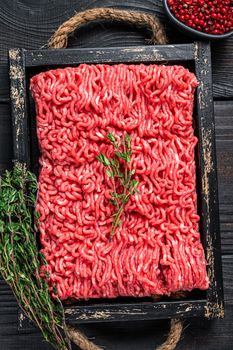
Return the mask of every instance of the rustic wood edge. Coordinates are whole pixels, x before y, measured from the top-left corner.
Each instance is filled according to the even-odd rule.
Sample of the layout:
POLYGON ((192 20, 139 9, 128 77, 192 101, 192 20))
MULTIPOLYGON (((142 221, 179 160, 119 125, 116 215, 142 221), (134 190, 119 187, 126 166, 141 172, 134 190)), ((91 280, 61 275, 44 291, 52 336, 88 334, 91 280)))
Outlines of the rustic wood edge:
POLYGON ((204 232, 204 244, 207 262, 207 270, 210 283, 210 287, 207 292, 207 302, 205 308, 205 317, 210 318, 224 318, 224 304, 223 289, 222 272, 221 249, 220 229, 219 218, 218 192, 217 169, 215 138, 215 128, 213 104, 212 79, 211 60, 211 51, 210 44, 205 42, 194 42, 195 54, 195 69, 199 84, 197 91, 197 113, 200 115, 198 119, 199 123, 198 127, 199 131, 199 141, 200 153, 202 150, 202 156, 199 160, 199 166, 200 184, 202 193, 201 202, 201 225, 204 232))
POLYGON ((10 89, 11 112, 12 122, 13 138, 13 142, 14 160, 24 163, 28 163, 29 158, 28 139, 28 116, 27 111, 26 88, 25 56, 23 49, 10 49, 9 52, 9 67, 10 89))
MULTIPOLYGON (((148 303, 140 307, 140 304, 136 304, 125 305, 113 303, 107 305, 73 306, 66 309, 67 319, 72 323, 78 323, 117 320, 127 319, 155 319, 175 317, 185 317, 204 316, 208 318, 223 317, 224 313, 221 273, 220 243, 217 194, 216 184, 217 184, 214 130, 213 104, 211 78, 210 47, 208 43, 197 43, 192 44, 170 45, 156 47, 152 46, 146 47, 137 47, 101 49, 44 50, 29 51, 22 49, 13 49, 9 51, 10 77, 11 88, 10 92, 14 145, 14 159, 30 165, 30 153, 28 117, 26 86, 26 69, 34 67, 66 65, 84 63, 91 63, 148 62, 158 62, 195 61, 196 74, 200 82, 197 93, 198 105, 197 112, 199 116, 199 129, 200 145, 205 147, 200 163, 201 185, 203 196, 202 207, 208 217, 202 218, 203 227, 205 232, 204 239, 206 247, 206 254, 208 265, 208 274, 211 282, 211 286, 207 293, 207 300, 195 300, 190 302, 186 300, 178 302, 148 303), (138 305, 140 311, 131 313, 123 310, 133 309, 138 305), (148 313, 148 307, 152 308, 153 312, 148 313), (185 311, 181 308, 189 303, 185 311), (108 57, 114 55, 114 59, 108 57), (174 49, 175 55, 171 53, 174 49)), ((19 329, 23 328, 25 318, 21 317, 19 329)))
POLYGON ((143 63, 154 62, 165 62, 169 60, 175 61, 190 60, 194 60, 194 55, 193 44, 177 44, 175 45, 161 45, 157 46, 151 45, 146 46, 128 47, 100 48, 90 49, 58 49, 25 51, 25 63, 26 67, 47 66, 54 65, 54 61, 58 65, 74 65, 78 63, 118 63, 139 62, 143 63))

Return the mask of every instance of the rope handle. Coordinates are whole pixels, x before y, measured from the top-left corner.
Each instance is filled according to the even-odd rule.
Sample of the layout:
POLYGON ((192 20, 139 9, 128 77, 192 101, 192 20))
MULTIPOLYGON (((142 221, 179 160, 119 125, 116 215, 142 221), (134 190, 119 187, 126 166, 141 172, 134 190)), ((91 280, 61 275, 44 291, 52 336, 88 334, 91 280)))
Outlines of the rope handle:
MULTIPOLYGON (((171 319, 170 324, 170 329, 166 339, 164 343, 154 349, 155 350, 175 350, 177 345, 180 340, 182 334, 183 328, 183 322, 179 319, 171 319)), ((103 350, 103 348, 98 346, 92 341, 87 338, 78 328, 70 326, 71 325, 66 325, 66 333, 70 340, 75 344, 82 350, 103 350)))
MULTIPOLYGON (((108 20, 124 22, 135 25, 136 26, 148 28, 151 32, 151 42, 154 44, 167 44, 167 38, 163 26, 158 18, 155 16, 136 11, 129 11, 110 8, 93 8, 76 14, 61 25, 55 32, 49 40, 48 44, 48 48, 60 49, 61 48, 66 48, 68 44, 68 39, 69 35, 84 24, 97 20, 108 20)), ((183 326, 181 319, 172 319, 171 321, 170 330, 166 341, 154 350, 174 350, 181 337, 183 326)), ((91 341, 78 329, 69 325, 67 325, 65 330, 70 339, 83 350, 101 350, 102 348, 98 346, 91 341)), ((159 299, 154 296, 154 300, 159 299)))
POLYGON ((50 39, 48 43, 48 47, 57 49, 62 48, 66 48, 68 43, 68 36, 77 29, 86 23, 91 22, 97 20, 108 20, 124 22, 135 25, 141 27, 147 27, 151 32, 151 42, 154 44, 167 44, 167 38, 163 26, 160 21, 156 16, 136 11, 131 11, 109 8, 93 8, 76 14, 61 25, 56 31, 50 39))

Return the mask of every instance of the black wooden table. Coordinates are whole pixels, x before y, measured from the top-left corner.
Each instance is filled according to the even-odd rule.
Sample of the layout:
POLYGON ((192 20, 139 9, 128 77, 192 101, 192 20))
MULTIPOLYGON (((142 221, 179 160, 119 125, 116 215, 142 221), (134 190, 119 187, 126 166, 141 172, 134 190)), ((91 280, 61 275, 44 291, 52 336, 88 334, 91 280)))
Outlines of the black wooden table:
MULTIPOLYGON (((226 313, 225 319, 210 321, 202 319, 190 319, 186 321, 183 336, 178 349, 214 349, 229 350, 233 348, 233 295, 233 161, 233 37, 224 42, 212 44, 214 104, 215 108, 216 134, 218 165, 220 212, 224 285, 226 313)), ((44 45, 54 30, 65 20, 78 11, 93 7, 104 6, 138 10, 156 14, 161 18, 165 25, 171 43, 189 42, 189 39, 170 27, 164 15, 161 0, 125 1, 95 0, 0 0, 0 171, 10 167, 12 158, 12 145, 7 58, 8 49, 14 47, 22 47, 30 49, 35 49, 44 45)), ((95 338, 96 343, 110 350, 146 350, 152 349, 163 341, 168 330, 169 321, 157 321, 93 324, 79 327, 91 338, 95 338)), ((35 329, 23 332, 18 330, 18 306, 8 286, 0 278, 0 350, 16 350, 20 349, 41 350, 52 349, 43 340, 41 336, 35 329)), ((129 26, 109 23, 90 24, 79 30, 69 41, 69 47, 99 47, 143 45, 146 32, 129 26)))

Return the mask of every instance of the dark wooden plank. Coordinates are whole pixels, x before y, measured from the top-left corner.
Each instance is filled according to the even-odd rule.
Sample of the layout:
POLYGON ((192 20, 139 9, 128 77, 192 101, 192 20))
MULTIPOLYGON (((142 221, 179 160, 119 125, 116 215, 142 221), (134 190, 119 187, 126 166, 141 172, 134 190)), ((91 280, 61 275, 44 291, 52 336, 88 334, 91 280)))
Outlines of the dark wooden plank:
MULTIPOLYGON (((127 350, 131 349, 142 350, 150 350, 161 344, 165 339, 169 329, 169 321, 147 321, 145 322, 135 322, 127 324, 119 323, 107 323, 105 328, 100 324, 96 324, 81 326, 81 330, 90 337, 94 338, 97 344, 104 346, 107 350, 127 350)), ((229 306, 226 318, 223 320, 208 321, 203 319, 190 320, 186 320, 184 324, 185 329, 183 333, 182 338, 177 347, 177 349, 198 350, 196 349, 204 350, 208 349, 215 350, 219 350, 220 347, 223 350, 228 350, 232 349, 233 338, 231 321, 233 316, 233 308, 229 306)))
MULTIPOLYGON (((169 330, 169 322, 164 320, 158 321, 130 322, 118 322, 114 323, 79 325, 80 329, 91 339, 95 341, 98 345, 102 346, 107 350, 149 350, 153 349, 164 341, 169 330)), ((185 329, 177 349, 181 350, 185 349, 190 350, 220 350, 231 350, 233 342, 232 326, 233 310, 232 305, 227 305, 227 311, 226 318, 222 320, 209 321, 202 319, 191 320, 185 321, 184 325, 185 329)), ((1 335, 1 350, 53 350, 50 346, 44 342, 39 334, 25 333, 20 335, 16 330, 12 335, 11 329, 6 330, 5 334, 1 335)))
POLYGON ((9 164, 11 161, 13 153, 12 140, 11 120, 10 115, 10 108, 8 104, 1 104, 0 102, 0 172, 10 165, 9 164))
POLYGON ((158 302, 154 303, 148 302, 149 303, 119 304, 105 304, 78 307, 68 307, 65 311, 68 322, 72 324, 83 323, 118 321, 146 320, 155 319, 161 319, 173 317, 189 317, 204 316, 206 308, 206 300, 194 301, 185 301, 177 302, 179 301, 158 302))
MULTIPOLYGON (((106 350, 149 350, 162 343, 169 328, 169 322, 164 320, 159 321, 127 322, 111 322, 102 324, 100 323, 84 325, 79 325, 83 332, 98 343, 97 344, 104 346, 106 350)), ((224 288, 225 292, 226 315, 225 319, 210 321, 198 318, 196 319, 189 319, 185 321, 185 329, 180 343, 177 349, 198 350, 196 349, 204 350, 208 349, 213 350, 219 350, 219 346, 223 350, 230 350, 233 342, 232 326, 233 312, 233 255, 223 257, 224 288)), ((39 335, 26 332, 19 334, 17 328, 17 313, 3 317, 0 311, 0 328, 1 350, 19 350, 23 349, 27 350, 32 349, 42 350, 53 349, 45 343, 39 335)))
POLYGON ((197 119, 198 151, 199 149, 197 164, 197 189, 200 214, 200 231, 202 234, 202 239, 206 255, 208 276, 210 281, 210 285, 207 294, 207 303, 205 315, 210 315, 213 317, 220 317, 224 315, 222 277, 220 242, 219 212, 218 203, 217 170, 216 157, 215 138, 212 87, 212 81, 211 58, 210 46, 206 43, 202 42, 197 42, 196 47, 195 72, 199 83, 197 89, 197 97, 196 101, 197 119))
POLYGON ((233 101, 229 101, 219 102, 221 101, 215 103, 215 112, 216 134, 217 157, 218 171, 219 198, 220 208, 221 237, 222 239, 222 253, 233 253, 233 180, 233 101))
POLYGON ((24 50, 20 49, 13 49, 9 51, 9 63, 10 85, 11 109, 12 120, 13 138, 13 147, 14 153, 13 155, 16 160, 22 163, 28 164, 29 155, 28 134, 27 102, 26 97, 26 82, 25 63, 24 50))
MULTIPOLYGON (((94 2, 82 0, 60 0, 56 1, 56 6, 47 0, 42 0, 38 3, 25 1, 23 2, 18 1, 12 2, 0 3, 0 31, 2 34, 0 52, 0 62, 7 62, 7 48, 22 47, 29 49, 37 49, 46 44, 49 38, 58 26, 78 11, 84 11, 86 8, 108 6, 109 7, 121 7, 127 9, 131 9, 151 12, 160 15, 160 17, 164 17, 162 2, 155 2, 152 0, 146 0, 142 3, 133 1, 123 2, 122 0, 113 2, 111 1, 105 1, 97 0, 94 2)), ((100 36, 98 32, 91 30, 87 33, 90 40, 90 47, 114 46, 118 41, 119 45, 127 46, 127 42, 131 45, 145 44, 145 32, 140 30, 136 30, 129 26, 124 26, 123 31, 118 24, 113 26, 113 36, 111 33, 112 24, 94 24, 94 28, 98 28, 102 33, 100 36)), ((79 39, 78 46, 83 47, 88 47, 88 40, 86 36, 86 29, 78 35, 79 39)), ((147 39, 149 37, 147 32, 147 39)), ((72 37, 75 39, 75 35, 72 37)))
MULTIPOLYGON (((78 11, 82 11, 88 8, 97 7, 115 7, 132 10, 136 10, 148 12, 159 15, 159 17, 165 19, 162 2, 152 0, 136 1, 132 0, 126 1, 119 0, 113 2, 108 0, 104 2, 101 0, 92 1, 78 0, 56 0, 56 6, 47 0, 40 0, 39 3, 35 1, 14 2, 0 3, 0 29, 3 35, 1 39, 2 43, 0 50, 2 61, 6 61, 6 47, 8 48, 10 43, 14 47, 23 47, 28 49, 39 48, 45 44, 53 32, 59 25, 72 16, 78 11), (13 38, 11 35, 12 31, 15 35, 13 38)), ((96 47, 96 41, 102 42, 102 45, 97 46, 113 46, 114 38, 114 32, 112 37, 109 29, 113 25, 116 36, 120 42, 125 35, 125 41, 132 45, 134 40, 136 44, 143 43, 145 34, 140 30, 134 30, 129 26, 122 31, 118 24, 106 23, 99 25, 94 24, 95 29, 85 34, 86 30, 82 31, 78 36, 80 45, 86 47, 87 40, 86 35, 89 36, 91 47, 96 47), (98 30, 101 30, 102 35, 99 35, 98 30)), ((72 36, 75 40, 76 35, 72 36)))
POLYGON ((41 335, 39 334, 32 334, 28 335, 24 334, 16 334, 12 336, 12 335, 7 332, 2 336, 1 337, 1 350, 23 350, 21 349, 28 350, 51 350, 55 348, 53 348, 43 340, 41 335))
POLYGON ((9 103, 9 83, 8 66, 5 64, 0 64, 0 76, 1 80, 0 89, 0 103, 9 103))
MULTIPOLYGON (((0 30, 1 36, 0 59, 0 63, 7 63, 7 51, 9 47, 23 47, 27 49, 37 49, 43 46, 57 27, 76 12, 91 7, 103 6, 103 0, 96 0, 95 2, 82 0, 56 0, 56 7, 50 2, 46 0, 41 0, 40 2, 18 1, 14 1, 0 2, 0 30)), ((76 33, 72 37, 69 42, 71 47, 93 47, 134 46, 143 45, 145 42, 145 35, 148 39, 149 34, 142 30, 138 30, 132 27, 127 25, 108 23, 96 23, 83 27, 76 33)), ((223 42, 213 44, 213 70, 214 96, 220 98, 233 97, 233 75, 231 67, 231 63, 233 58, 233 37, 223 42), (226 75, 229 79, 224 79, 226 75)), ((166 27, 171 43, 188 42, 190 38, 185 37, 176 29, 172 28, 165 17, 162 5, 162 1, 144 0, 143 2, 133 0, 123 1, 106 1, 104 5, 144 11, 159 15, 166 27)), ((2 91, 0 89, 0 98, 7 94, 7 89, 5 86, 2 91)))
MULTIPOLYGON (((18 304, 10 288, 6 283, 0 276, 0 324, 4 324, 4 320, 5 320, 7 325, 12 319, 13 318, 14 318, 18 311, 18 304)), ((0 332, 1 335, 1 330, 0 332)), ((0 328, 1 329, 1 325, 0 328)))
POLYGON ((232 67, 233 63, 233 36, 224 41, 217 43, 212 43, 212 47, 213 69, 213 81, 214 97, 219 98, 217 99, 224 98, 233 99, 233 71, 232 67))
POLYGON ((89 49, 63 49, 57 50, 55 49, 45 50, 25 51, 25 66, 28 67, 62 65, 76 65, 80 63, 119 63, 117 62, 126 63, 134 62, 135 63, 166 62, 170 60, 174 62, 179 61, 186 61, 194 59, 194 46, 191 44, 177 44, 179 45, 153 46, 123 47, 109 48, 101 49, 103 48, 89 49))

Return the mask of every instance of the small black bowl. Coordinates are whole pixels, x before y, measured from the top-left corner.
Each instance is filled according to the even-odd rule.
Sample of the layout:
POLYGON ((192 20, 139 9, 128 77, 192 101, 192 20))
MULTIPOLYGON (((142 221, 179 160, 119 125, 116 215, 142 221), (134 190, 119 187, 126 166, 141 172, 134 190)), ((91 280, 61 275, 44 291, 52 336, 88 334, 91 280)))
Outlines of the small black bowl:
POLYGON ((192 37, 197 39, 210 40, 219 40, 224 39, 230 37, 233 33, 233 31, 232 31, 222 34, 217 35, 201 32, 190 27, 186 25, 177 19, 173 14, 170 9, 168 3, 167 5, 167 0, 163 0, 163 3, 165 11, 169 18, 172 23, 173 24, 179 28, 180 30, 184 32, 188 35, 192 37))

